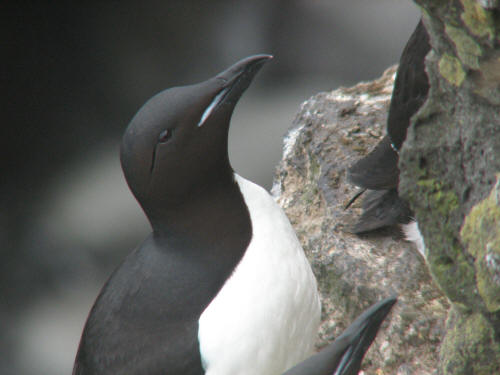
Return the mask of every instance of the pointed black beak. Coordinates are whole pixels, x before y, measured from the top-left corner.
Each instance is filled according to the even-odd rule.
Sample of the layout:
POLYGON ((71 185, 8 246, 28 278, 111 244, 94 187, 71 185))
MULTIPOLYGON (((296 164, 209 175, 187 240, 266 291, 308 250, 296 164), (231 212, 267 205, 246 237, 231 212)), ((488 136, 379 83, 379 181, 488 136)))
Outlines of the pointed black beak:
POLYGON ((274 56, 264 54, 247 57, 241 60, 224 71, 220 73, 214 78, 218 83, 219 88, 215 94, 210 104, 201 116, 198 126, 202 126, 207 118, 208 118, 222 105, 229 105, 233 108, 243 93, 249 86, 256 74, 264 64, 274 56))
POLYGON ((273 58, 273 55, 262 54, 251 56, 241 60, 216 76, 216 79, 223 81, 223 91, 227 89, 227 93, 222 101, 227 102, 233 102, 237 101, 248 87, 257 73, 266 62, 273 58))
POLYGON ((394 305, 397 301, 397 297, 390 297, 373 305, 362 313, 343 333, 339 338, 345 335, 355 335, 360 337, 360 342, 369 345, 375 337, 382 323, 394 305))
POLYGON ((247 80, 249 83, 255 75, 265 63, 269 60, 273 58, 273 55, 261 54, 247 57, 239 61, 224 71, 218 74, 216 78, 226 82, 224 86, 227 87, 233 84, 237 80, 247 80))
POLYGON ((343 353, 334 375, 353 375, 358 373, 361 365, 362 360, 367 351, 377 334, 381 325, 397 300, 397 297, 390 297, 373 305, 359 316, 343 333, 338 339, 349 338, 350 344, 346 351, 343 353))
POLYGON ((382 323, 398 299, 395 297, 390 297, 373 305, 362 313, 334 342, 330 344, 320 352, 297 365, 282 375, 354 375, 358 374, 362 360, 366 352, 375 338, 382 323))

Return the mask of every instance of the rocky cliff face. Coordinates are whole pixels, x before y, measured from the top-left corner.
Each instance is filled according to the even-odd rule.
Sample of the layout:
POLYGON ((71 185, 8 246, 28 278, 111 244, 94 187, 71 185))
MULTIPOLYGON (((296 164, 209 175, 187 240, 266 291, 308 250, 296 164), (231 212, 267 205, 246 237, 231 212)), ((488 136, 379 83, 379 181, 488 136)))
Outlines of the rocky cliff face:
POLYGON ((445 321, 449 305, 429 274, 425 261, 413 246, 403 240, 397 230, 387 230, 360 237, 350 234, 349 229, 362 209, 357 202, 351 210, 344 210, 344 206, 357 191, 346 180, 346 169, 375 146, 385 133, 385 126, 395 70, 391 67, 379 80, 316 95, 304 103, 295 120, 294 126, 285 139, 284 155, 276 174, 273 193, 291 220, 310 260, 318 280, 323 302, 323 320, 318 348, 332 340, 368 306, 384 297, 397 294, 399 301, 382 329, 364 361, 364 374, 435 374, 440 344, 445 331, 445 321))
POLYGON ((394 70, 388 70, 380 80, 317 95, 304 103, 285 142, 285 152, 276 177, 274 193, 294 224, 318 278, 323 299, 324 312, 319 347, 336 335, 366 307, 384 296, 398 294, 400 299, 384 329, 370 351, 364 365, 366 374, 500 374, 500 8, 498 1, 455 0, 451 1, 415 0, 422 8, 424 23, 429 33, 432 48, 426 59, 426 70, 429 77, 430 89, 426 102, 413 118, 400 155, 400 194, 411 203, 427 246, 426 261, 393 230, 357 237, 348 232, 359 207, 347 212, 342 207, 356 192, 345 180, 346 169, 374 146, 385 132, 386 113, 392 87, 394 70))
POLYGON ((417 218, 427 246, 427 259, 433 278, 453 304, 447 325, 447 332, 440 350, 439 368, 442 374, 499 374, 500 368, 500 218, 498 174, 500 169, 500 19, 497 1, 476 1, 472 0, 438 1, 419 0, 432 48, 426 59, 426 68, 431 86, 426 103, 412 120, 407 139, 400 155, 400 193, 409 200, 417 218))

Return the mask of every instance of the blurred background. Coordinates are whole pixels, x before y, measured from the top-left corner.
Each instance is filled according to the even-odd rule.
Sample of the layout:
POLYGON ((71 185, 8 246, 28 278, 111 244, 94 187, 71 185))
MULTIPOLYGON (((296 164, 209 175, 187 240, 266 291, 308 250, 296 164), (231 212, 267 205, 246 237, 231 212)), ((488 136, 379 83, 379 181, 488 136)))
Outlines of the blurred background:
POLYGON ((1 92, 0 108, 2 117, 0 199, 0 374, 70 375, 80 335, 87 314, 99 290, 112 270, 149 232, 148 224, 122 177, 118 155, 121 135, 131 117, 149 97, 167 87, 192 83, 207 79, 243 57, 257 53, 272 53, 276 58, 265 66, 236 108, 230 134, 230 155, 235 171, 269 189, 274 168, 281 155, 283 135, 290 126, 301 103, 313 94, 377 77, 389 66, 397 62, 404 45, 418 22, 419 12, 412 2, 396 0, 281 0, 256 1, 229 0, 175 0, 135 2, 115 1, 89 2, 85 5, 66 5, 55 2, 3 2, 0 6, 0 29, 2 37, 1 92))

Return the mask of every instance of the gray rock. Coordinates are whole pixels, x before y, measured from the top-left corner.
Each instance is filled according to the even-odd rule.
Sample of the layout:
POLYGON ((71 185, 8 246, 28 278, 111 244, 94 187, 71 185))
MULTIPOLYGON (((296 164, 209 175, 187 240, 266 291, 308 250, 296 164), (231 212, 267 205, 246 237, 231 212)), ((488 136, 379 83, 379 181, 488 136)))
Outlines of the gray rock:
POLYGON ((446 335, 441 346, 439 368, 442 375, 500 374, 500 276, 500 207, 498 201, 500 162, 500 33, 500 19, 497 11, 486 11, 476 0, 456 0, 443 2, 417 0, 423 10, 424 22, 429 34, 432 48, 426 58, 426 69, 431 87, 426 102, 414 117, 400 155, 400 193, 409 201, 417 219, 427 247, 426 257, 433 277, 453 305, 447 324, 446 335))
POLYGON ((273 189, 274 196, 287 213, 310 260, 319 283, 323 306, 322 322, 318 349, 338 336, 365 308, 384 297, 398 295, 399 301, 366 356, 363 367, 365 374, 435 374, 439 347, 444 331, 449 305, 429 274, 425 261, 413 246, 402 239, 398 230, 389 229, 361 237, 351 234, 348 230, 362 210, 358 202, 348 211, 344 207, 357 190, 346 181, 346 169, 375 146, 383 136, 395 71, 392 66, 379 80, 316 95, 303 104, 285 140, 284 154, 276 174, 273 189))

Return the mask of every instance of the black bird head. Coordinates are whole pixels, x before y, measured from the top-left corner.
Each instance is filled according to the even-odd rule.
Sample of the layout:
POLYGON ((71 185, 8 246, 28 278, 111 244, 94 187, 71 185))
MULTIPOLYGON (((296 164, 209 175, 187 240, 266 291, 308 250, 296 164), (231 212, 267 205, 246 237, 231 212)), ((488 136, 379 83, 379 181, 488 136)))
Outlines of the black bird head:
POLYGON ((221 180, 232 177, 228 156, 228 131, 231 117, 237 102, 263 64, 273 56, 267 55, 256 55, 245 58, 214 77, 198 84, 171 88, 161 92, 147 101, 130 122, 124 134, 121 150, 121 163, 128 185, 150 219, 157 210, 173 209, 191 196, 221 180))

